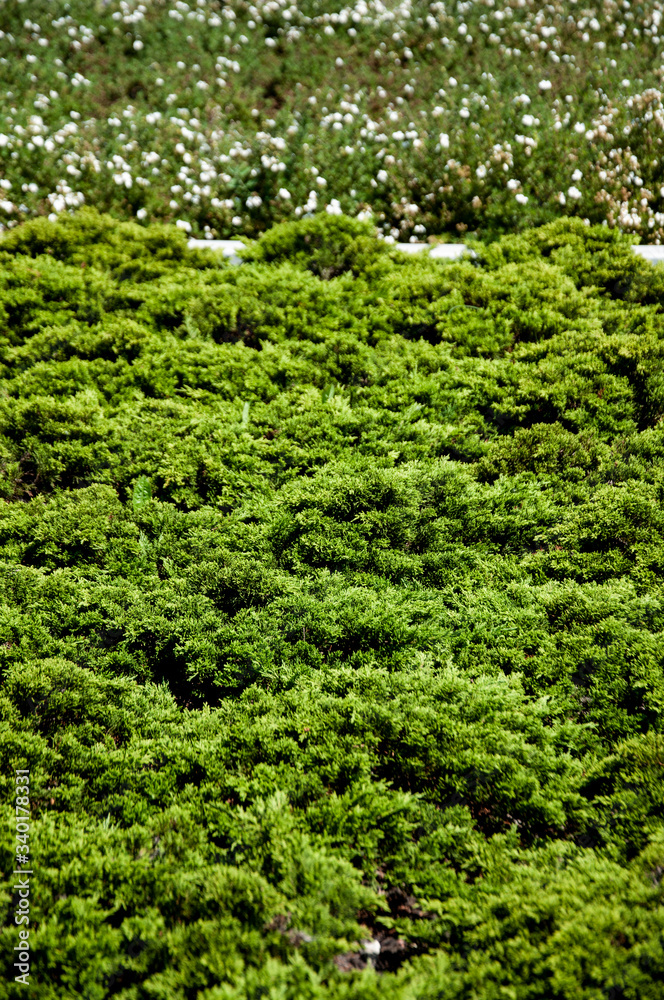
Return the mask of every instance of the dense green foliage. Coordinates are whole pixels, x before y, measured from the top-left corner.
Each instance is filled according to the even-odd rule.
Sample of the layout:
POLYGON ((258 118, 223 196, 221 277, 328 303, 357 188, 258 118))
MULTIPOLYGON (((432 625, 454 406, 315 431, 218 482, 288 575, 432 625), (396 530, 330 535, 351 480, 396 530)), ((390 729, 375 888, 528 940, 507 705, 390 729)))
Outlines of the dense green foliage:
MULTIPOLYGON (((658 1000, 664 976, 664 736, 664 511, 664 273, 636 256, 618 232, 567 219, 477 248, 477 258, 451 262, 405 257, 372 237, 369 225, 331 216, 274 229, 234 268, 210 251, 190 250, 176 228, 119 223, 88 210, 15 228, 0 244, 0 523, 1 790, 12 803, 14 767, 30 768, 33 824, 32 974, 30 987, 13 983, 12 876, 2 886, 7 928, 0 932, 1 997, 41 1000, 379 1000, 658 1000)), ((9 810, 2 819, 3 872, 13 868, 13 827, 9 810)))
POLYGON ((639 235, 640 243, 664 242, 664 0, 607 0, 589 5, 569 0, 295 0, 4 0, 0 7, 0 228, 9 228, 35 216, 59 215, 85 203, 124 219, 175 222, 198 236, 255 236, 277 222, 326 211, 369 217, 387 240, 455 239, 474 232, 484 240, 570 215, 639 235))

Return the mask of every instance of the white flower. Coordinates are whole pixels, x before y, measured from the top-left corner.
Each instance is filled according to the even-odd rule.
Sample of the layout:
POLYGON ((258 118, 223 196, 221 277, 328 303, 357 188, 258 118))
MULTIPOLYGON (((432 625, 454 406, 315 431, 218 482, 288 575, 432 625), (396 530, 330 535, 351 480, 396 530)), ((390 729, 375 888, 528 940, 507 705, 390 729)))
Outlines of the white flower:
POLYGON ((377 955, 381 953, 380 952, 381 946, 379 941, 375 940, 366 940, 361 942, 365 954, 377 955))
POLYGON ((143 42, 139 39, 138 39, 133 42, 133 49, 138 52, 142 50, 144 46, 143 42))
POLYGON ((586 125, 580 122, 576 122, 574 126, 574 131, 578 134, 585 134, 586 130, 586 125))
POLYGON ((356 218, 361 221, 370 221, 372 218, 372 210, 369 208, 362 210, 357 214, 356 218))
POLYGON ((476 176, 480 179, 485 178, 487 173, 487 169, 484 164, 480 164, 476 170, 476 176))
POLYGON ((377 180, 382 183, 386 182, 388 178, 387 171, 380 169, 377 174, 377 180))
POLYGON ((550 80, 546 79, 540 81, 538 85, 539 89, 543 91, 547 91, 551 89, 552 85, 550 80))
POLYGON ((181 61, 177 61, 176 65, 178 69, 182 70, 186 68, 186 64, 181 61))
POLYGON ((138 219, 142 220, 146 218, 147 216, 147 212, 145 208, 140 208, 137 212, 136 214, 138 219))
POLYGON ((459 112, 460 116, 465 119, 469 118, 470 114, 470 112, 468 108, 464 107, 462 107, 459 112))
POLYGON ((528 200, 528 197, 522 193, 518 193, 517 195, 516 193, 515 199, 518 203, 523 205, 527 204, 528 200))
POLYGON ((242 218, 238 216, 234 216, 231 221, 232 225, 236 227, 239 227, 242 223, 242 218))
POLYGON ((565 205, 566 203, 566 198, 563 192, 560 192, 558 196, 558 200, 561 205, 565 205))
POLYGON ((583 178, 583 174, 578 168, 573 172, 571 180, 575 183, 579 181, 583 178))
POLYGON ((515 179, 510 179, 507 183, 507 188, 512 191, 517 189, 520 185, 519 181, 515 179))
POLYGON ((184 220, 177 220, 176 223, 177 228, 189 233, 192 231, 191 225, 188 221, 184 220))
POLYGON ((304 207, 304 213, 312 213, 316 211, 317 207, 317 197, 315 192, 310 192, 309 197, 304 207))
POLYGON ((441 133, 439 137, 439 141, 440 143, 441 149, 449 149, 449 135, 445 133, 441 133))
POLYGON ((127 170, 118 172, 113 175, 113 180, 118 186, 123 185, 128 188, 131 188, 133 181, 130 173, 127 170))
POLYGON ((454 77, 450 77, 448 82, 450 87, 456 87, 457 85, 457 81, 454 77))
POLYGON ((339 215, 343 214, 343 211, 338 200, 332 199, 331 203, 326 206, 326 213, 333 215, 339 215))
POLYGON ((574 200, 578 200, 582 198, 582 193, 577 187, 572 185, 568 189, 567 195, 574 200))
POLYGON ((290 200, 291 196, 290 192, 286 188, 281 188, 278 193, 279 197, 284 200, 290 200))
POLYGON ((344 65, 344 61, 341 57, 337 57, 335 61, 335 67, 340 68, 344 65))
POLYGON ((528 127, 532 127, 534 125, 535 119, 532 115, 528 114, 524 114, 522 118, 522 124, 528 127))

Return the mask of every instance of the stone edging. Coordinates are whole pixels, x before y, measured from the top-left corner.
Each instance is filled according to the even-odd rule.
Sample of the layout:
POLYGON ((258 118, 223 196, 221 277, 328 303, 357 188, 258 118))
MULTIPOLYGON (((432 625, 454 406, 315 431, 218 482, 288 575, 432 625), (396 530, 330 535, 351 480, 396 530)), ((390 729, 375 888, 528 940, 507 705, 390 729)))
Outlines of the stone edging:
MULTIPOLYGON (((426 249, 430 250, 429 256, 434 259, 459 259, 466 251, 473 254, 463 243, 431 245, 426 243, 396 243, 392 245, 403 252, 414 254, 426 249)), ((219 251, 233 263, 241 264, 241 260, 237 255, 237 251, 244 248, 245 244, 238 240, 206 240, 190 239, 187 244, 191 248, 206 248, 219 251)), ((636 245, 632 247, 635 253, 647 260, 654 262, 664 261, 664 245, 636 245)))

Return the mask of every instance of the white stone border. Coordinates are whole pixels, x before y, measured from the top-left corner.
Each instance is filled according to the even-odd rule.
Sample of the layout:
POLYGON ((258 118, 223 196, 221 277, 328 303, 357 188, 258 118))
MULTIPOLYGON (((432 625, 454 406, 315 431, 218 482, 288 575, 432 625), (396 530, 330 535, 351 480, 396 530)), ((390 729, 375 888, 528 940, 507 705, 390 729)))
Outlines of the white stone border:
MULTIPOLYGON (((430 250, 429 256, 434 259, 459 259, 465 252, 474 253, 464 244, 456 243, 432 245, 426 243, 394 243, 395 247, 403 252, 413 254, 428 249, 430 250)), ((191 248, 206 248, 219 251, 234 264, 240 264, 241 260, 236 253, 246 245, 240 240, 208 240, 190 239, 187 244, 191 248)), ((632 249, 641 257, 654 263, 664 260, 664 245, 635 245, 632 249)))

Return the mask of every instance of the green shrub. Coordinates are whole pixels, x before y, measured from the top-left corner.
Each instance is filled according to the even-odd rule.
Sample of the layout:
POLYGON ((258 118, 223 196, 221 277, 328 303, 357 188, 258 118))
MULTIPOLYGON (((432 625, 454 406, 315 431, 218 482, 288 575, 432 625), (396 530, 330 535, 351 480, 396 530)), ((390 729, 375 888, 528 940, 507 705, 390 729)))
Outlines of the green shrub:
POLYGON ((475 263, 398 257, 356 224, 331 215, 287 225, 258 241, 241 267, 186 250, 181 233, 128 225, 90 212, 13 230, 0 259, 0 740, 4 871, 15 871, 14 767, 30 769, 31 977, 28 988, 13 979, 13 875, 3 881, 2 997, 155 998, 435 998, 657 998, 664 973, 662 939, 664 832, 661 787, 664 644, 662 352, 658 272, 602 227, 558 223, 478 249, 475 263), (381 944, 374 965, 363 950, 368 940, 381 944))
POLYGON ((354 276, 372 269, 387 253, 387 247, 377 242, 371 225, 341 215, 328 217, 317 216, 301 222, 283 223, 273 227, 261 235, 259 241, 243 252, 243 259, 257 262, 280 263, 288 260, 311 271, 319 277, 329 280, 351 270, 354 276))

